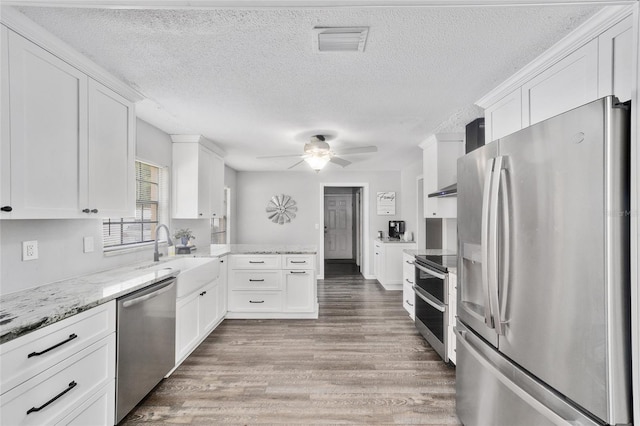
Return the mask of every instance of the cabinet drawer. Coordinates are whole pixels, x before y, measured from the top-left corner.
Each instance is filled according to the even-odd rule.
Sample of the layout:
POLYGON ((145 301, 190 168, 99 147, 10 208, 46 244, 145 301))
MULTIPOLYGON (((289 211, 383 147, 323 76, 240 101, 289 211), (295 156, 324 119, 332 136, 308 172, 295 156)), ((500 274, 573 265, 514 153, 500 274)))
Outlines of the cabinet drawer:
POLYGON ((88 397, 115 377, 115 333, 114 333, 65 360, 43 373, 38 375, 0 396, 0 423, 7 425, 38 425, 55 423, 68 414, 88 397))
POLYGON ((0 356, 2 360, 2 366, 0 372, 1 394, 24 382, 33 376, 49 368, 75 353, 101 339, 111 333, 115 332, 115 301, 112 301, 28 334, 8 342, 0 346, 0 356))
POLYGON ((230 259, 230 269, 281 269, 281 255, 232 255, 230 259))
POLYGON ((282 310, 282 292, 278 291, 264 292, 242 291, 233 291, 230 293, 229 306, 229 311, 250 312, 278 312, 282 310))
POLYGON ((315 269, 315 264, 314 260, 315 256, 311 255, 283 255, 283 269, 315 269))
POLYGON ((56 425, 59 426, 99 426, 97 425, 112 426, 115 422, 115 397, 115 380, 110 380, 108 384, 101 389, 95 394, 91 396, 56 425))
POLYGON ((282 272, 279 270, 262 270, 258 271, 244 270, 231 270, 229 286, 231 290, 281 290, 281 281, 282 272))

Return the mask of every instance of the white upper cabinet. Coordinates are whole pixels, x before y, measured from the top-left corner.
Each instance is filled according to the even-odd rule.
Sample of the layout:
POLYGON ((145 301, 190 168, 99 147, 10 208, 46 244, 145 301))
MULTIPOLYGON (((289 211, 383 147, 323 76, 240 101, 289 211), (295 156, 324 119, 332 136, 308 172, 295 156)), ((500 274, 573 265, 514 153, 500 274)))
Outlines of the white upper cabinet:
POLYGON ((598 95, 598 40, 594 39, 564 58, 556 64, 545 70, 522 86, 522 122, 524 127, 534 124, 597 99, 598 95))
POLYGON ((3 26, 2 49, 2 124, 1 157, 0 218, 24 219, 72 218, 115 216, 130 216, 134 214, 135 196, 134 156, 135 152, 133 103, 116 94, 66 62, 3 26))
POLYGON ((88 134, 89 148, 87 155, 88 161, 88 200, 86 205, 99 211, 100 217, 130 217, 135 215, 135 115, 132 104, 126 99, 109 89, 93 80, 89 80, 88 134))
MULTIPOLYGON (((2 168, 2 181, 8 183, 9 193, 3 192, 2 205, 12 207, 11 218, 62 218, 77 217, 85 206, 81 205, 80 186, 82 175, 80 154, 87 151, 87 76, 73 67, 13 32, 8 30, 9 110, 3 108, 2 115, 9 115, 10 137, 2 139, 3 152, 10 152, 9 167, 2 168)), ((0 217, 7 218, 6 211, 0 217)))
POLYGON ((224 187, 224 162, 221 157, 198 142, 175 142, 183 139, 179 136, 175 136, 173 146, 173 218, 184 219, 190 219, 220 217, 225 216, 222 210, 224 187))
POLYGON ((485 138, 488 143, 521 129, 605 96, 614 95, 622 102, 630 100, 633 84, 632 70, 634 21, 631 7, 613 7, 604 9, 581 27, 561 41, 477 102, 479 106, 485 108, 485 138))
POLYGON ((522 93, 520 88, 518 88, 491 106, 486 108, 485 113, 485 139, 487 143, 498 139, 521 129, 522 129, 522 93))
POLYGON ((633 17, 629 16, 600 35, 598 39, 599 43, 599 92, 598 97, 603 97, 609 95, 616 95, 620 101, 624 102, 631 99, 632 84, 633 80, 632 74, 633 42, 633 17))
POLYGON ((428 218, 455 218, 457 214, 457 197, 428 197, 429 194, 457 182, 457 159, 464 154, 464 135, 460 133, 435 134, 420 145, 423 149, 424 205, 424 216, 428 218))

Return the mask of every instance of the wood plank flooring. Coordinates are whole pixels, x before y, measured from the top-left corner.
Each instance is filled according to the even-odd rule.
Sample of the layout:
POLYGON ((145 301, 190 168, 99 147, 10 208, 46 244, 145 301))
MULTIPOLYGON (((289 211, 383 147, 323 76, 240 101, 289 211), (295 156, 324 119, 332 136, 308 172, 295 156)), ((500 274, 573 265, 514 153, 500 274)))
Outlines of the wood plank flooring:
POLYGON ((446 365, 421 337, 401 305, 401 292, 384 290, 376 281, 345 275, 337 275, 318 282, 320 316, 318 320, 225 320, 168 379, 164 380, 121 424, 129 425, 192 424, 205 425, 244 424, 459 424, 455 411, 455 368, 446 365))

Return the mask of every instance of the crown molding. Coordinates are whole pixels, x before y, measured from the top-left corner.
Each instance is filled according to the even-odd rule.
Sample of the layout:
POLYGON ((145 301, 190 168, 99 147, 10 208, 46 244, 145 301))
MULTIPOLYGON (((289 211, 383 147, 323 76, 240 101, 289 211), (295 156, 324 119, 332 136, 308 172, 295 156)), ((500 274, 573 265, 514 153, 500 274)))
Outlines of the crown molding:
POLYGON ((5 4, 14 6, 71 7, 132 9, 195 9, 218 8, 322 8, 349 7, 466 7, 489 6, 524 6, 584 4, 597 5, 615 5, 632 4, 637 0, 54 0, 2 0, 5 4))
POLYGON ((485 109, 520 87, 536 75, 558 62, 569 54, 593 39, 615 24, 633 13, 635 5, 607 7, 590 18, 568 35, 559 41, 487 94, 474 103, 480 107, 485 109))
POLYGON ((438 142, 463 142, 465 137, 465 133, 452 132, 454 133, 442 133, 432 134, 418 145, 420 148, 425 149, 429 146, 438 142))
POLYGON ((226 156, 226 152, 221 148, 213 142, 199 134, 172 134, 170 136, 173 143, 198 143, 204 146, 223 158, 226 156))
POLYGON ((37 24, 15 9, 3 5, 0 8, 0 23, 66 62, 100 83, 108 87, 132 102, 137 102, 145 98, 145 96, 120 80, 64 42, 37 24))

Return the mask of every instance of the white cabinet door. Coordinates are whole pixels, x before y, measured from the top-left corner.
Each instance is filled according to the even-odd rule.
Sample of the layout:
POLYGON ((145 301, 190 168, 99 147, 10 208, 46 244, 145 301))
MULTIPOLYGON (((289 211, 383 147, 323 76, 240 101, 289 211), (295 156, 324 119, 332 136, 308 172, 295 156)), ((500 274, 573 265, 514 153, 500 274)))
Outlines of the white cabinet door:
POLYGON ((375 278, 379 280, 382 278, 383 272, 384 255, 382 245, 383 244, 377 241, 374 244, 374 274, 375 278))
POLYGON ((523 101, 522 116, 523 126, 526 127, 597 99, 598 93, 598 40, 594 39, 564 58, 529 81, 522 86, 522 93, 523 101))
POLYGON ((199 314, 198 309, 200 296, 198 291, 182 299, 177 301, 176 308, 176 363, 189 353, 198 340, 199 336, 199 314))
POLYGON ((198 217, 207 218, 211 216, 211 191, 212 173, 211 166, 213 162, 213 158, 214 154, 209 150, 202 146, 199 146, 198 161, 198 207, 197 211, 198 217))
POLYGON ((212 166, 215 154, 211 151, 198 143, 193 142, 187 143, 177 143, 173 142, 173 176, 172 189, 173 217, 183 219, 211 218, 211 187, 213 176, 212 166))
POLYGON ((219 218, 227 215, 224 207, 224 188, 225 184, 224 179, 224 167, 225 169, 224 161, 221 157, 214 153, 211 153, 211 167, 210 196, 210 210, 211 216, 219 218))
POLYGON ((522 93, 520 87, 491 106, 485 109, 485 139, 486 143, 496 140, 502 137, 515 132, 523 128, 522 117, 522 93))
POLYGON ((110 426, 115 423, 115 400, 114 396, 116 391, 115 386, 115 380, 111 380, 108 384, 76 408, 70 414, 57 424, 57 426, 95 426, 99 425, 110 426))
POLYGON ((199 302, 198 311, 199 309, 199 333, 201 338, 207 335, 216 323, 219 318, 218 309, 218 302, 220 298, 218 280, 216 280, 206 286, 198 292, 199 302))
POLYGON ((315 287, 314 272, 311 270, 288 270, 284 271, 285 291, 285 304, 284 308, 285 312, 309 312, 314 310, 314 303, 315 287))
POLYGON ((218 281, 220 289, 220 296, 218 308, 220 317, 222 318, 226 315, 227 311, 228 285, 228 256, 223 256, 219 258, 220 264, 220 272, 218 281))
POLYGON ((631 95, 633 79, 632 75, 633 41, 633 16, 629 16, 606 31, 598 37, 598 46, 599 50, 598 57, 599 64, 598 75, 599 73, 598 97, 603 97, 609 95, 616 95, 620 101, 624 102, 631 99, 631 95))
POLYGON ((89 148, 86 154, 88 159, 88 182, 86 206, 92 210, 98 210, 100 217, 131 217, 135 215, 135 117, 133 104, 121 96, 96 81, 89 80, 88 107, 88 128, 89 148))
MULTIPOLYGON (((3 191, 3 204, 12 206, 11 218, 65 218, 82 217, 81 210, 87 207, 81 204, 79 184, 86 179, 80 166, 83 162, 79 155, 87 150, 87 77, 78 70, 13 32, 8 30, 9 69, 10 139, 2 139, 2 152, 6 152, 6 144, 10 144, 10 196, 3 191)), ((8 175, 3 163, 3 183, 8 175)))
POLYGON ((435 135, 422 145, 423 149, 424 205, 424 216, 428 218, 455 218, 457 214, 457 204, 456 197, 428 197, 428 194, 450 185, 455 184, 457 180, 457 159, 464 154, 463 134, 453 133, 435 135))
POLYGON ((12 214, 10 187, 11 179, 10 156, 10 116, 9 111, 10 107, 9 100, 9 67, 8 30, 5 26, 0 25, 0 93, 3 93, 0 97, 0 209, 0 218, 11 218, 12 214))

